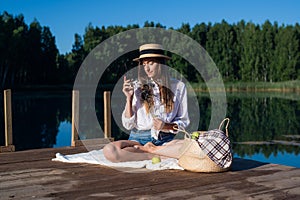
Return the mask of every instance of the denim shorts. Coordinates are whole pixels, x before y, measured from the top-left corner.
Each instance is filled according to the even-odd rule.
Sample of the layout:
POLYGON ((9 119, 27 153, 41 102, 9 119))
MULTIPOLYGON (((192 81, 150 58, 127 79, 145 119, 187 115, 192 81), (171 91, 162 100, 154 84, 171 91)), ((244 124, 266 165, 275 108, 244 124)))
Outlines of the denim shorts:
POLYGON ((128 139, 129 140, 138 142, 142 145, 144 145, 148 142, 152 142, 151 134, 151 130, 142 130, 132 129, 130 133, 130 135, 128 139))
POLYGON ((167 142, 168 142, 174 139, 175 135, 176 134, 168 133, 160 131, 158 135, 158 139, 152 138, 152 143, 157 146, 160 146, 167 142))

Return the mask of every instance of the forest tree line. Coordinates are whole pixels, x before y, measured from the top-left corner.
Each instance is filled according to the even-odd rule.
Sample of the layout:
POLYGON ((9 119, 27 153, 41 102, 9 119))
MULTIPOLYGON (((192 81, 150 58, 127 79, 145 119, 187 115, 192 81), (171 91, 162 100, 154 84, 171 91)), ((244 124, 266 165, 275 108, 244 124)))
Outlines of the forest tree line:
MULTIPOLYGON (((243 81, 244 82, 276 82, 294 80, 300 80, 300 26, 297 22, 295 25, 280 25, 276 22, 272 23, 267 20, 261 25, 242 20, 237 23, 229 24, 224 20, 219 23, 201 23, 197 24, 192 27, 187 23, 183 23, 179 29, 168 28, 187 35, 196 41, 207 51, 218 67, 224 81, 229 82, 243 81)), ((90 51, 103 41, 121 32, 132 29, 141 27, 135 24, 126 26, 115 26, 101 27, 89 25, 85 28, 85 32, 82 36, 76 33, 74 35, 74 43, 71 52, 61 54, 57 48, 54 37, 49 28, 51 27, 43 26, 36 20, 27 25, 22 14, 14 16, 4 11, 0 16, 0 85, 1 89, 40 85, 49 86, 73 85, 78 70, 83 61, 90 51)), ((183 59, 175 56, 171 64, 191 82, 201 81, 201 77, 195 76, 195 69, 187 62, 183 59)), ((109 76, 103 76, 100 80, 104 83, 115 83, 117 77, 125 73, 124 63, 126 66, 130 61, 123 56, 118 61, 113 63, 113 70, 108 70, 109 76)), ((143 27, 157 27, 167 29, 163 24, 146 21, 143 27)))

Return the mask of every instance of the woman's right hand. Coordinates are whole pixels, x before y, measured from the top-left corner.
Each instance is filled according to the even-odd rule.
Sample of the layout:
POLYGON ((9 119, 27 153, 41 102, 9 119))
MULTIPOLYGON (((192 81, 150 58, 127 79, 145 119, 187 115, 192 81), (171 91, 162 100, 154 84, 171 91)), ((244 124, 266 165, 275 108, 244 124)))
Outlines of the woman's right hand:
POLYGON ((132 86, 131 82, 132 80, 126 78, 126 76, 124 76, 123 90, 122 88, 122 90, 125 95, 127 99, 130 99, 132 96, 134 92, 134 88, 132 86))

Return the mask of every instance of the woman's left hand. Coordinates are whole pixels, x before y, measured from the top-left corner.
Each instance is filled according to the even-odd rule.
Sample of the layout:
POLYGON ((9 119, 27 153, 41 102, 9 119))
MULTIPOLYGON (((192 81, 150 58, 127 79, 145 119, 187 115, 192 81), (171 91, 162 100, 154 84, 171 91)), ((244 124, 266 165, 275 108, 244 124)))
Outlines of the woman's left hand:
POLYGON ((153 128, 156 130, 162 130, 164 126, 164 123, 161 119, 157 118, 153 118, 153 128))

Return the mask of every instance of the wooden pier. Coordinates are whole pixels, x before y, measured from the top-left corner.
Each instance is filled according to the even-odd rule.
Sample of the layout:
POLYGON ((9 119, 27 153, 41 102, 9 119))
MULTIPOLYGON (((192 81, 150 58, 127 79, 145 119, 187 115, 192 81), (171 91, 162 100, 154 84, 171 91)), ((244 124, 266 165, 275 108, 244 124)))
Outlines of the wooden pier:
MULTIPOLYGON (((101 144, 109 142, 115 140, 111 136, 111 103, 110 99, 111 93, 110 91, 104 91, 104 96, 103 100, 104 106, 104 138, 87 139, 83 141, 79 139, 79 132, 78 134, 79 126, 79 95, 80 95, 78 90, 72 90, 72 127, 71 146, 74 147, 86 145, 101 144)), ((4 92, 4 115, 5 137, 5 146, 0 146, 0 152, 15 152, 15 146, 13 145, 12 114, 12 94, 11 89, 5 89, 4 92)))
MULTIPOLYGON (((300 199, 300 169, 281 165, 262 163, 250 160, 238 159, 234 159, 232 171, 220 173, 196 173, 178 170, 172 170, 154 171, 142 170, 138 173, 130 173, 98 165, 89 164, 67 163, 52 161, 58 151, 63 154, 70 154, 86 152, 85 146, 74 147, 43 149, 4 153, 0 153, 0 199, 71 199, 281 199, 300 199)), ((101 144, 100 146, 94 148, 101 148, 101 144)))
POLYGON ((296 168, 235 158, 231 171, 220 173, 196 173, 178 170, 151 171, 144 169, 139 170, 134 173, 130 170, 119 170, 94 164, 65 163, 52 161, 56 153, 71 154, 86 152, 86 143, 92 144, 94 149, 100 149, 108 142, 112 140, 110 126, 110 93, 105 93, 104 98, 105 116, 104 139, 84 141, 85 145, 78 137, 79 115, 79 92, 73 91, 72 100, 72 138, 71 147, 42 149, 13 152, 15 148, 13 144, 11 103, 11 90, 6 90, 4 95, 5 119, 5 146, 0 146, 0 183, 0 200, 21 199, 99 199, 281 199, 300 199, 300 168, 296 168))

